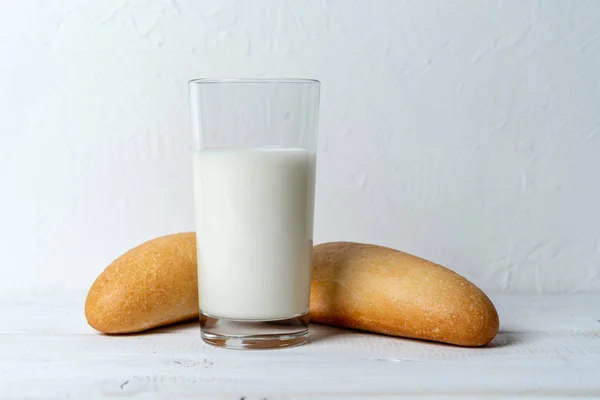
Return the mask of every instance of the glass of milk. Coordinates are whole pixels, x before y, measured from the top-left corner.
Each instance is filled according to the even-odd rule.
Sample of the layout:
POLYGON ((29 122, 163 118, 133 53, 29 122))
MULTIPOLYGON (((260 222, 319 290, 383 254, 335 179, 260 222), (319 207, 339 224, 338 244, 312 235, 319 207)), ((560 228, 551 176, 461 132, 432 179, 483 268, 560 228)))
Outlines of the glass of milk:
POLYGON ((196 221, 200 319, 202 340, 212 345, 235 349, 258 349, 287 347, 305 343, 308 334, 314 199, 320 82, 312 79, 196 79, 189 82, 192 128, 194 136, 193 172, 196 221))

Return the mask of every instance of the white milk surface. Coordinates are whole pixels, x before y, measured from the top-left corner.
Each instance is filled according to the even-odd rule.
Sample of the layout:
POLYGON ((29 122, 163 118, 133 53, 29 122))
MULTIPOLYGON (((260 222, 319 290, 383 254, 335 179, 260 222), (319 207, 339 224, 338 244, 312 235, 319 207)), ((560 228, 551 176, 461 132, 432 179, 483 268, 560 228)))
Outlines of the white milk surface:
POLYGON ((315 154, 304 149, 286 148, 252 148, 248 149, 209 149, 197 151, 194 155, 194 182, 198 252, 199 299, 202 312, 214 317, 245 320, 282 319, 306 312, 309 308, 313 220, 315 165, 315 154))

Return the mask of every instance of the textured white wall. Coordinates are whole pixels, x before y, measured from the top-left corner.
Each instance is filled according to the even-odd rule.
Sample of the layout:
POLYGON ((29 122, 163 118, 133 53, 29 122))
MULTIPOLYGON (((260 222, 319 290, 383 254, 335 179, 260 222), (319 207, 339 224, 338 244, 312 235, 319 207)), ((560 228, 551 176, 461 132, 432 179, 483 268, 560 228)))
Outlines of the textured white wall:
POLYGON ((128 248, 156 235, 193 229, 193 218, 186 81, 196 77, 314 77, 322 80, 322 112, 315 240, 358 240, 396 247, 450 266, 487 289, 523 291, 600 290, 600 135, 600 1, 395 1, 266 1, 3 0, 0 5, 0 175, 2 180, 0 244, 2 276, 0 289, 55 288, 87 288, 105 265, 128 248))

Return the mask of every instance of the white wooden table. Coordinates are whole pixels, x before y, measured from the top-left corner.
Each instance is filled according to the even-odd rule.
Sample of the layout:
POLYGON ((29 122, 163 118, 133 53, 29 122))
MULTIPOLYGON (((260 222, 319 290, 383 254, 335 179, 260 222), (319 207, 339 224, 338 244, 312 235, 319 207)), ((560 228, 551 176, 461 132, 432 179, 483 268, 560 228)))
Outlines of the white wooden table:
POLYGON ((286 350, 241 352, 211 348, 201 342, 197 324, 187 324, 160 329, 146 334, 123 336, 109 336, 98 334, 87 326, 83 314, 84 293, 56 295, 40 294, 19 296, 0 294, 0 399, 100 398, 115 397, 176 399, 185 398, 261 399, 340 398, 365 399, 387 399, 403 395, 414 398, 539 398, 549 396, 555 398, 600 397, 600 295, 492 295, 501 317, 501 332, 489 347, 476 349, 458 347, 349 331, 316 325, 311 326, 310 342, 306 345, 286 350))

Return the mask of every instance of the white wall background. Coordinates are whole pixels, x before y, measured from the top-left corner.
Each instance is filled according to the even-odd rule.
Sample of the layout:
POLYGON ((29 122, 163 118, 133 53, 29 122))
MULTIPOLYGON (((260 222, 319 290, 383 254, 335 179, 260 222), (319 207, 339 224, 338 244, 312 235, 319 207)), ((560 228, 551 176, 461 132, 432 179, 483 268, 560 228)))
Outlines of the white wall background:
POLYGON ((167 233, 193 229, 193 213, 186 81, 196 77, 315 77, 322 81, 321 134, 315 241, 348 240, 389 245, 447 265, 487 289, 517 291, 600 291, 600 2, 595 0, 485 1, 326 1, 259 0, 251 1, 4 0, 0 2, 0 146, 1 167, 0 290, 86 288, 111 260, 143 240, 167 233))

